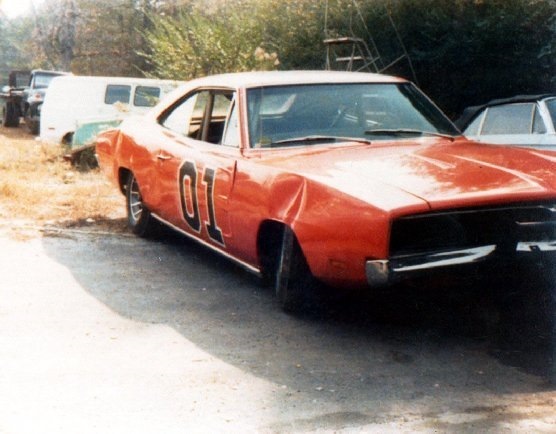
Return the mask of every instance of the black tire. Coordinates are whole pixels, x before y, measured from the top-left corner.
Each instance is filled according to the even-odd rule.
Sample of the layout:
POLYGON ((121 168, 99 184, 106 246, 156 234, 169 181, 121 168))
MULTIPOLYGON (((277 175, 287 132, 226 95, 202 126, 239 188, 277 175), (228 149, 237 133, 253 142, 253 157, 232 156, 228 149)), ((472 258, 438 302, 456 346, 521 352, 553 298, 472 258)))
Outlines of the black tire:
POLYGON ((130 174, 127 181, 125 193, 126 199, 126 209, 128 224, 128 226, 133 233, 141 237, 149 237, 154 235, 156 223, 149 209, 144 205, 137 181, 133 174, 130 174))
POLYGON ((29 133, 34 135, 38 135, 40 130, 40 126, 39 122, 31 121, 33 120, 29 119, 25 121, 27 122, 26 123, 29 133))
POLYGON ((3 125, 6 127, 19 127, 19 116, 17 111, 17 107, 12 103, 8 102, 4 105, 3 114, 3 125))
POLYGON ((73 140, 73 137, 74 133, 72 132, 68 133, 62 138, 62 145, 66 146, 64 147, 70 148, 72 144, 73 140))
POLYGON ((25 123, 29 132, 34 135, 38 135, 40 131, 40 118, 38 114, 38 106, 33 105, 28 107, 24 116, 25 123))
POLYGON ((302 251, 294 234, 289 228, 285 227, 282 232, 282 237, 278 254, 274 279, 274 285, 276 296, 280 305, 285 312, 295 312, 300 310, 310 302, 313 294, 315 283, 308 266, 302 251))

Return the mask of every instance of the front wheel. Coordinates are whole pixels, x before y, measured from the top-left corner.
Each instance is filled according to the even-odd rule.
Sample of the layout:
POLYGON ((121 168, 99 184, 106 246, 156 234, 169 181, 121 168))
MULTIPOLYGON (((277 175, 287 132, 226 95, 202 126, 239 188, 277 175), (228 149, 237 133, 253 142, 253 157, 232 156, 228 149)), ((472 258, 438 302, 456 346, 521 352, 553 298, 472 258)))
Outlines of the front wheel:
POLYGON ((133 174, 130 174, 126 186, 126 209, 128 224, 128 226, 133 233, 141 237, 147 237, 153 235, 155 225, 155 221, 150 212, 143 202, 138 182, 133 174))
POLYGON ((26 118, 26 123, 29 133, 34 135, 38 135, 40 131, 40 126, 39 122, 31 120, 29 117, 27 120, 26 118))
POLYGON ((298 311, 309 299, 312 294, 315 283, 308 266, 302 251, 294 234, 289 228, 284 228, 282 234, 275 275, 275 290, 277 298, 283 310, 290 312, 298 311))

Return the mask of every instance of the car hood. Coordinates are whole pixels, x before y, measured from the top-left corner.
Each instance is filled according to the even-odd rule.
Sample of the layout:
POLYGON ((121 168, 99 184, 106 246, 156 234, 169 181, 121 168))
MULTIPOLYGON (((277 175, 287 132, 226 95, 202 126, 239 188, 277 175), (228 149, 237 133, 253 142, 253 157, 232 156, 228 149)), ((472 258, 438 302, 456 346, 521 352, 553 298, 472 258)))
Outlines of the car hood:
POLYGON ((416 141, 350 146, 340 146, 300 151, 288 150, 280 157, 272 156, 268 162, 292 173, 367 202, 386 211, 411 212, 461 207, 491 205, 523 201, 556 199, 556 154, 516 148, 504 148, 471 142, 463 138, 454 141, 424 138, 416 141))

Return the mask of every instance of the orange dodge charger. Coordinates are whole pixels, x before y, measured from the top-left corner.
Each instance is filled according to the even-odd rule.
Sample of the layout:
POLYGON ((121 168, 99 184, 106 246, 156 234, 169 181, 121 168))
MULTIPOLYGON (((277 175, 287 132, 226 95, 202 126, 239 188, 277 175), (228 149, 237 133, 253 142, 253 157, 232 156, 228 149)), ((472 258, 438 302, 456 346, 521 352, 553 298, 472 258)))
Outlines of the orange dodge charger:
POLYGON ((346 72, 297 71, 226 74, 194 80, 183 85, 145 116, 125 120, 118 129, 106 131, 97 138, 97 153, 101 167, 125 194, 129 226, 138 236, 147 236, 159 221, 206 245, 272 282, 281 306, 288 311, 299 307, 315 281, 339 288, 382 287, 406 278, 445 271, 452 273, 491 269, 482 264, 547 259, 556 251, 556 153, 484 145, 467 140, 425 95, 408 81, 384 75, 346 72))

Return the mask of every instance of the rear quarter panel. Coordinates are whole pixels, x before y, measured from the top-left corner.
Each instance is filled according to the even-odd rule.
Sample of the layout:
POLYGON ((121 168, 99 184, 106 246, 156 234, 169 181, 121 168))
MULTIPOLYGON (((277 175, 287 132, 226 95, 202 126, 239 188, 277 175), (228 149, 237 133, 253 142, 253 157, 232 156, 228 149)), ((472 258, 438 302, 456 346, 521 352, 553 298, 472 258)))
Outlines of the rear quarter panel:
POLYGON ((114 129, 101 132, 96 139, 96 154, 101 170, 107 177, 110 180, 119 187, 118 176, 118 172, 119 162, 116 154, 117 144, 120 138, 120 134, 119 130, 114 129))

